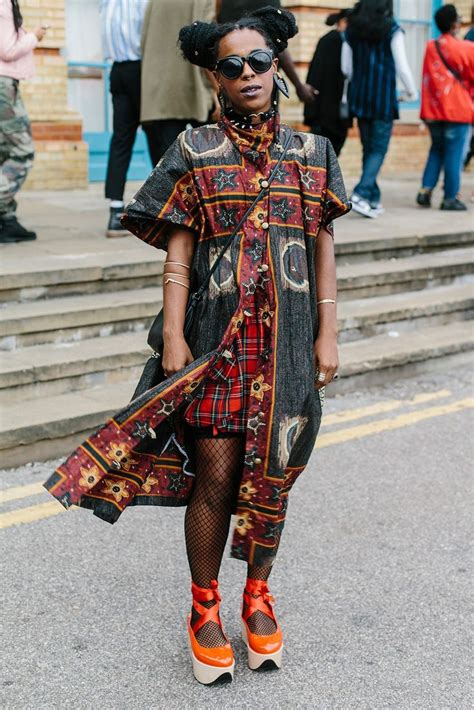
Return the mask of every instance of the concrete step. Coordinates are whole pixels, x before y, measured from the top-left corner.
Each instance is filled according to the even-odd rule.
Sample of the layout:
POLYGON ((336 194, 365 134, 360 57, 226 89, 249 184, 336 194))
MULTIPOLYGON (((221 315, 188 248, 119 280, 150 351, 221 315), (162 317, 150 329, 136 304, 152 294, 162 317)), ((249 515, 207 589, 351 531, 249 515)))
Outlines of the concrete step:
MULTIPOLYGON (((1 269, 0 302, 5 303, 13 301, 35 301, 41 299, 129 290, 160 286, 165 252, 151 248, 144 251, 141 244, 139 249, 118 250, 113 253, 55 254, 37 256, 29 262, 18 258, 3 259, 1 269)), ((447 253, 465 250, 474 243, 474 234, 471 230, 442 235, 420 235, 393 237, 389 236, 358 239, 345 235, 334 243, 342 278, 345 270, 357 266, 363 273, 367 261, 380 263, 380 269, 375 271, 378 275, 392 259, 434 257, 441 252, 447 253)), ((419 276, 423 284, 423 275, 419 276)))
POLYGON ((383 333, 407 332, 472 318, 474 306, 474 287, 472 283, 460 283, 436 287, 413 292, 409 291, 387 295, 344 301, 338 305, 339 342, 343 343, 370 337, 383 333))
POLYGON ((338 265, 363 261, 395 258, 399 258, 448 249, 466 247, 474 244, 474 229, 443 234, 425 234, 401 235, 380 237, 380 235, 371 236, 371 231, 367 230, 366 239, 361 239, 350 232, 339 236, 336 224, 335 251, 338 265))
MULTIPOLYGON (((94 386, 137 379, 149 350, 146 341, 146 333, 131 332, 65 343, 50 343, 28 347, 20 350, 0 353, 0 405, 18 401, 26 401, 35 397, 44 399, 64 393, 87 389, 94 386)), ((343 302, 338 307, 339 340, 340 344, 388 332, 394 337, 399 333, 416 331, 424 328, 467 319, 471 316, 474 302, 473 288, 469 285, 461 284, 405 293, 343 302)))
POLYGON ((0 270, 1 280, 0 301, 34 301, 39 299, 69 295, 81 295, 102 292, 119 291, 159 285, 163 269, 165 252, 150 247, 145 253, 142 249, 117 250, 113 253, 90 253, 55 254, 37 256, 29 262, 21 259, 4 259, 0 270))
MULTIPOLYGON (((26 402, 11 403, 8 409, 3 408, 0 423, 0 457, 2 468, 17 465, 30 461, 50 459, 68 453, 83 440, 88 433, 99 425, 110 415, 125 405, 133 392, 134 382, 124 382, 43 398, 36 397, 26 402)), ((470 352, 474 347, 474 329, 460 322, 400 334, 397 338, 384 334, 358 341, 341 345, 341 379, 327 390, 328 395, 364 387, 390 379, 416 375, 418 367, 422 367, 424 373, 431 367, 443 369, 446 358, 471 356, 470 352)))
POLYGON ((11 350, 46 343, 65 343, 101 336, 133 331, 141 331, 146 329, 162 305, 162 287, 127 290, 119 293, 115 292, 75 296, 21 303, 8 303, 5 307, 0 309, 0 350, 11 350))
POLYGON ((344 301, 378 295, 380 296, 408 291, 414 291, 439 286, 457 281, 459 283, 474 281, 474 249, 470 247, 462 248, 416 255, 398 259, 382 260, 349 264, 338 267, 338 288, 339 300, 344 301))

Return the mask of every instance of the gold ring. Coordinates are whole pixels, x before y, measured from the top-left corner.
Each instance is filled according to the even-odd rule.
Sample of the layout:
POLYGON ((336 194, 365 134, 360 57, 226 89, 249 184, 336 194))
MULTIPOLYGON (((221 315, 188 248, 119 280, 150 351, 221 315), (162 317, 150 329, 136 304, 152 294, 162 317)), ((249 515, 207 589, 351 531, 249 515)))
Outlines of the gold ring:
POLYGON ((317 380, 321 382, 324 382, 326 378, 326 373, 322 372, 319 372, 317 376, 317 380))

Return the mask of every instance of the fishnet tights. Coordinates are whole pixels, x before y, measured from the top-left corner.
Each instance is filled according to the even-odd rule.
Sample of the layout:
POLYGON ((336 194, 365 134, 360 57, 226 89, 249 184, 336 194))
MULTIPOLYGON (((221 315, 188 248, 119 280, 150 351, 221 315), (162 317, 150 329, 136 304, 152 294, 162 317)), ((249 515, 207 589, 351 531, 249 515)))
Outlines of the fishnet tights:
MULTIPOLYGON (((244 454, 245 437, 240 435, 230 437, 194 438, 196 478, 192 497, 187 507, 185 517, 185 535, 187 555, 193 581, 200 587, 209 588, 211 581, 218 578, 220 568, 229 530, 231 514, 239 488, 244 454)), ((196 632, 196 639, 203 647, 217 647, 225 644, 226 640, 219 625, 214 622, 207 622, 196 632)), ((270 635, 276 631, 276 626, 273 620, 260 611, 256 611, 247 621, 250 631, 260 635, 270 635)), ((271 571, 271 566, 248 565, 248 577, 267 581, 271 571)), ((191 621, 193 626, 201 618, 193 607, 191 621)), ((206 608, 214 607, 215 601, 200 602, 206 608)))
MULTIPOLYGON (((194 444, 196 479, 191 500, 188 504, 185 517, 185 534, 187 554, 193 581, 200 587, 209 588, 212 580, 217 579, 228 534, 232 510, 240 483, 244 451, 245 437, 237 435, 230 437, 196 438, 194 444)), ((226 640, 219 626, 214 622, 206 622, 196 634, 196 639, 203 647, 214 647, 224 645, 226 640)), ((192 625, 198 620, 199 616, 193 608, 192 613, 192 625)), ((216 602, 212 601, 202 603, 207 608, 212 607, 216 602)))

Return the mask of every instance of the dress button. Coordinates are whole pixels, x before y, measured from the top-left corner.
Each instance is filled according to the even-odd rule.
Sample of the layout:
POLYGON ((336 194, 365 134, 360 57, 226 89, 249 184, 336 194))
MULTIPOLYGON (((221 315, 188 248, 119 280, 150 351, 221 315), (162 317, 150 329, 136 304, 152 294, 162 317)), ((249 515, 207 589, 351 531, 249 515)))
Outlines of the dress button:
POLYGON ((265 272, 268 271, 269 267, 267 264, 261 264, 260 269, 261 267, 261 271, 265 272))
POLYGON ((262 459, 260 457, 256 457, 254 460, 254 463, 258 465, 260 465, 262 463, 262 459))
POLYGON ((260 180, 260 184, 261 188, 265 189, 269 187, 269 182, 266 180, 260 180))
POLYGON ((257 413, 259 414, 257 415, 259 419, 264 419, 265 417, 265 413, 261 411, 257 413))
POLYGON ((269 223, 267 222, 263 222, 261 226, 263 228, 261 229, 268 230, 269 228, 269 223))

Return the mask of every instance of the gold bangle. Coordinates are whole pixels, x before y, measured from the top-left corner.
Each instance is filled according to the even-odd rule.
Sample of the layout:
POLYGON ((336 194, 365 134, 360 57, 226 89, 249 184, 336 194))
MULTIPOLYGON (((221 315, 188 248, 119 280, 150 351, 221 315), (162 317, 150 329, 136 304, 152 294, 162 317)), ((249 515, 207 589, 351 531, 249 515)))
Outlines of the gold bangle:
POLYGON ((177 272, 169 272, 165 271, 163 275, 164 276, 172 275, 177 276, 181 276, 179 277, 185 278, 189 280, 190 278, 189 276, 181 274, 177 272))
POLYGON ((327 298, 326 299, 322 299, 318 301, 317 300, 317 305, 325 303, 331 303, 335 304, 337 302, 333 299, 327 298))
POLYGON ((180 262, 174 261, 164 261, 165 265, 168 264, 180 265, 181 266, 187 269, 190 269, 190 266, 186 264, 180 262))
POLYGON ((178 281, 174 279, 169 278, 167 279, 166 279, 164 283, 165 285, 171 282, 171 283, 175 283, 184 287, 189 290, 190 289, 189 285, 187 285, 178 281))

